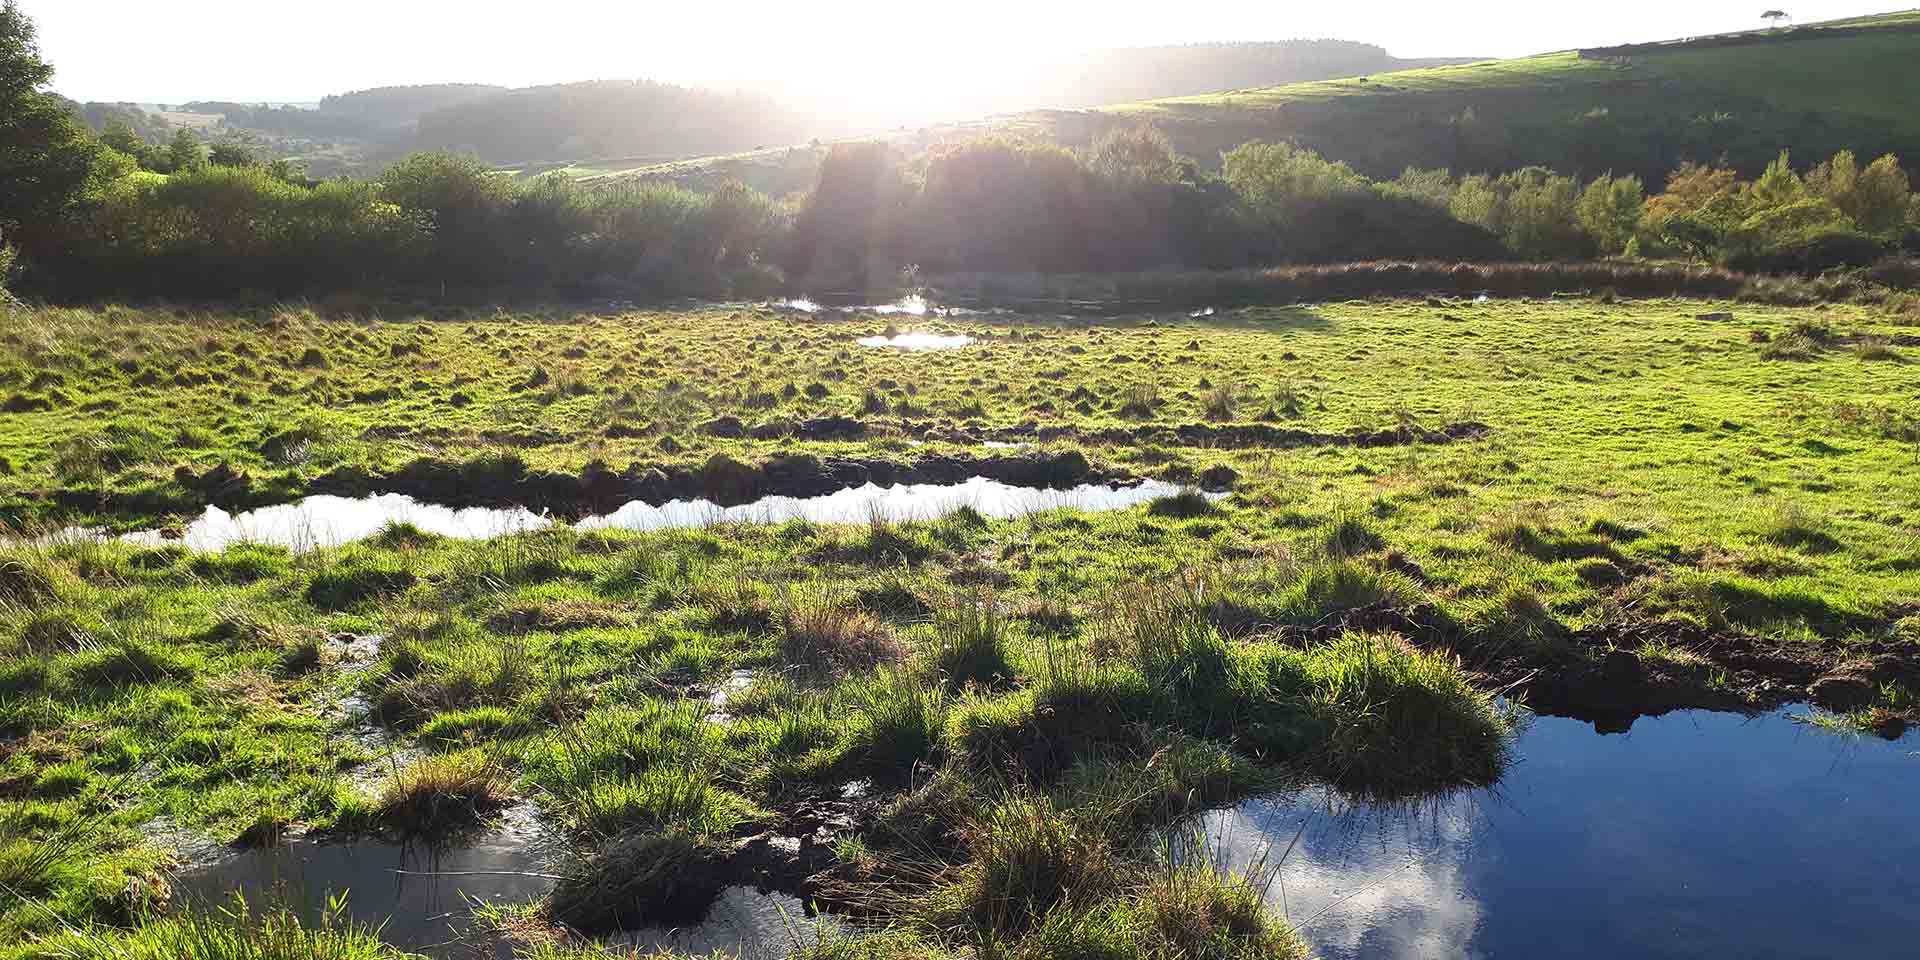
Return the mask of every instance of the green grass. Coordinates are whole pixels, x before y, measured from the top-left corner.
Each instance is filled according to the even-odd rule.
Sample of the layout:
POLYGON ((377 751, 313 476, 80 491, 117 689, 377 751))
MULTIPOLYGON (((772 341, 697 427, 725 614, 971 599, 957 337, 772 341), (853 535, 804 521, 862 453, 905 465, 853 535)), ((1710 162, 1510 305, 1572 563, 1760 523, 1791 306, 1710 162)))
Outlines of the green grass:
MULTIPOLYGON (((678 914, 710 894, 734 845, 777 824, 798 803, 871 779, 882 813, 839 836, 841 895, 897 925, 916 950, 1062 957, 1103 944, 1131 956, 1239 956, 1281 949, 1285 931, 1232 890, 1145 863, 1141 840, 1197 811, 1303 776, 1371 796, 1486 783, 1499 775, 1511 721, 1451 656, 1510 650, 1549 670, 1599 658, 1566 638, 1599 625, 1665 620, 1749 633, 1842 662, 1863 643, 1898 644, 1920 584, 1914 529, 1915 371, 1837 346, 1911 336, 1911 317, 1890 306, 1765 307, 1670 301, 1358 302, 1090 320, 1002 317, 928 321, 982 338, 958 353, 897 354, 854 347, 880 318, 796 318, 748 308, 585 316, 326 318, 318 314, 180 316, 115 308, 28 313, 0 339, 0 384, 66 399, 52 410, 0 417, 5 508, 24 521, 156 525, 200 509, 176 470, 227 463, 249 474, 246 498, 285 500, 350 471, 400 476, 517 459, 524 471, 689 470, 720 454, 749 464, 794 453, 885 467, 941 457, 1004 461, 1032 453, 983 450, 977 440, 1023 437, 1105 473, 1185 479, 1226 467, 1233 493, 1215 504, 1184 496, 1117 512, 855 524, 734 525, 653 533, 556 529, 473 543, 396 528, 358 545, 309 553, 246 545, 216 554, 89 542, 0 548, 0 730, 0 879, 33 898, 0 909, 0 940, 33 944, 65 923, 134 926, 146 937, 166 852, 146 832, 156 821, 223 842, 283 828, 433 833, 532 800, 574 846, 578 878, 537 917, 594 927, 678 914), (700 429, 722 415, 753 425, 834 415, 862 420, 863 439, 752 440, 700 429), (1480 440, 1360 447, 1338 437, 1467 421, 1488 426, 1480 440), (1767 357, 1780 336, 1820 326, 1825 346, 1804 360, 1767 357), (1209 431, 1299 430, 1299 443, 1219 443, 1209 431), (385 636, 377 657, 349 663, 339 632, 385 636), (738 671, 752 675, 711 720, 707 696, 738 671), (1391 628, 1341 617, 1386 609, 1406 615, 1391 628), (121 447, 78 468, 65 451, 121 447), (896 413, 860 414, 869 391, 896 413), (209 374, 142 381, 148 369, 209 374), (406 757, 364 736, 374 724, 406 757), (1150 388, 1150 411, 1122 411, 1150 388)), ((1714 646, 1642 645, 1642 661, 1717 696, 1742 693, 1714 646)))
POLYGON ((48 960, 212 960, 410 960, 418 955, 395 950, 381 942, 375 929, 329 918, 317 924, 306 924, 293 914, 274 911, 254 913, 243 904, 224 912, 158 917, 130 932, 111 928, 76 929, 30 949, 26 956, 48 960))
MULTIPOLYGON (((1715 93, 1761 97, 1773 108, 1819 114, 1834 112, 1871 118, 1907 135, 1916 131, 1916 119, 1900 92, 1902 77, 1912 70, 1912 55, 1918 35, 1905 31, 1827 38, 1816 34, 1756 47, 1685 48, 1641 56, 1636 61, 1661 77, 1715 93)), ((1903 24, 1920 23, 1920 18, 1908 17, 1903 24)))

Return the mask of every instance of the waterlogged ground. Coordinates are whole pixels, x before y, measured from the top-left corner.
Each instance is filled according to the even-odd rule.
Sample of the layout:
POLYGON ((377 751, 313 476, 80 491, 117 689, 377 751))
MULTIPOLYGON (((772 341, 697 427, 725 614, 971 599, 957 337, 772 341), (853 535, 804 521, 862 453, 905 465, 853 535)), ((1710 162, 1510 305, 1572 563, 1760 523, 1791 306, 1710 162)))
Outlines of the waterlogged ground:
MULTIPOLYGON (((1204 810, 1304 788, 1366 803, 1526 781, 1537 731, 1512 772, 1513 700, 1589 731, 1643 728, 1674 708, 1796 712, 1805 738, 1893 732, 1914 715, 1920 584, 1916 331, 1870 309, 1575 301, 1359 303, 1098 318, 866 313, 746 307, 627 315, 326 317, 293 308, 247 316, 110 309, 9 314, 0 342, 0 508, 16 531, 0 558, 0 880, 9 890, 0 935, 22 957, 177 952, 210 926, 336 938, 341 956, 377 956, 383 947, 308 899, 256 897, 251 921, 203 918, 211 878, 302 862, 319 844, 425 844, 484 864, 496 832, 531 815, 554 858, 475 885, 516 895, 443 922, 435 885, 353 891, 356 922, 393 895, 410 932, 454 930, 455 946, 557 959, 585 943, 726 947, 702 919, 757 887, 837 915, 820 955, 925 956, 1270 956, 1331 947, 1253 882, 1163 862, 1152 840, 1204 810), (352 537, 271 536, 302 500, 350 511, 367 496, 369 513, 336 515, 352 537), (971 338, 941 350, 860 344, 900 334, 971 338)), ((1848 804, 1895 804, 1867 784, 1848 804)))

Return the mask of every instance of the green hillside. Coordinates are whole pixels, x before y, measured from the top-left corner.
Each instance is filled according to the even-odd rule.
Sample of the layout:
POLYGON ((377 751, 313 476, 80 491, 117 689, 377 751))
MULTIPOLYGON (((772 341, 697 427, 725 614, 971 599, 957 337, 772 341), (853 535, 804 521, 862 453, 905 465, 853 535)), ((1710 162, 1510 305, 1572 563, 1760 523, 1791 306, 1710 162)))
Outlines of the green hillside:
POLYGON ((1184 151, 1206 159, 1249 139, 1291 139, 1378 176, 1391 176, 1407 165, 1493 171, 1537 163, 1569 171, 1632 171, 1656 179, 1682 160, 1725 159, 1752 174, 1785 147, 1808 159, 1842 149, 1920 157, 1920 113, 1912 110, 1910 93, 1920 82, 1920 13, 1900 13, 1781 31, 1717 36, 1663 44, 1553 53, 1532 57, 1115 105, 1088 111, 1055 111, 1024 115, 1015 126, 1073 143, 1085 143, 1111 127, 1149 120, 1168 132, 1184 151))

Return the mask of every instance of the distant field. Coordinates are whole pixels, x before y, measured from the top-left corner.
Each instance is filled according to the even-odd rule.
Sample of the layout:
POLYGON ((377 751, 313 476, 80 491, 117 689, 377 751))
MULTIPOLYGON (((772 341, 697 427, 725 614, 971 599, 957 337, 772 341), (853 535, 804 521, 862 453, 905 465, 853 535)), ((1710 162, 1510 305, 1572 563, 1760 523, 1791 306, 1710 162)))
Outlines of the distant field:
POLYGON ((202 130, 209 130, 221 126, 224 122, 224 117, 219 114, 209 114, 173 111, 156 111, 159 116, 174 126, 202 130))
MULTIPOLYGON (((1738 46, 1678 50, 1636 57, 1636 64, 1672 80, 1732 95, 1758 95, 1781 109, 1814 113, 1842 113, 1869 117, 1907 134, 1920 133, 1920 112, 1915 109, 1914 82, 1920 70, 1920 33, 1890 32, 1883 36, 1809 37, 1762 48, 1738 46)), ((1920 14, 1909 14, 1905 22, 1920 23, 1920 14)))
POLYGON ((1291 139, 1378 176, 1393 176, 1406 166, 1504 170, 1533 163, 1592 174, 1611 169, 1658 179, 1681 160, 1725 158, 1753 173, 1782 148, 1792 149, 1804 164, 1842 149, 1920 157, 1920 115, 1911 109, 1909 93, 1920 81, 1920 35, 1909 31, 1920 14, 1903 13, 1846 22, 1848 27, 1883 26, 1888 30, 1832 35, 1815 28, 1630 48, 1631 56, 1584 56, 1571 52, 1187 97, 1118 104, 1089 111, 1033 113, 1019 118, 1018 128, 1084 144, 1113 126, 1148 121, 1164 128, 1182 150, 1204 161, 1249 139, 1291 139))

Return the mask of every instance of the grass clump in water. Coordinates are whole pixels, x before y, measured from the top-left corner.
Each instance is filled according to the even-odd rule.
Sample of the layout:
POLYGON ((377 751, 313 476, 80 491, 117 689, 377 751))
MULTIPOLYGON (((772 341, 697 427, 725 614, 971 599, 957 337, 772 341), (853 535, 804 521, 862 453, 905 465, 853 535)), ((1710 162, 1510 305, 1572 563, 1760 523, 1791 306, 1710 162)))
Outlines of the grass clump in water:
POLYGON ((425 758, 397 771, 380 792, 373 811, 381 824, 404 836, 437 836, 480 823, 488 814, 505 806, 511 799, 511 777, 503 763, 475 749, 425 758))

